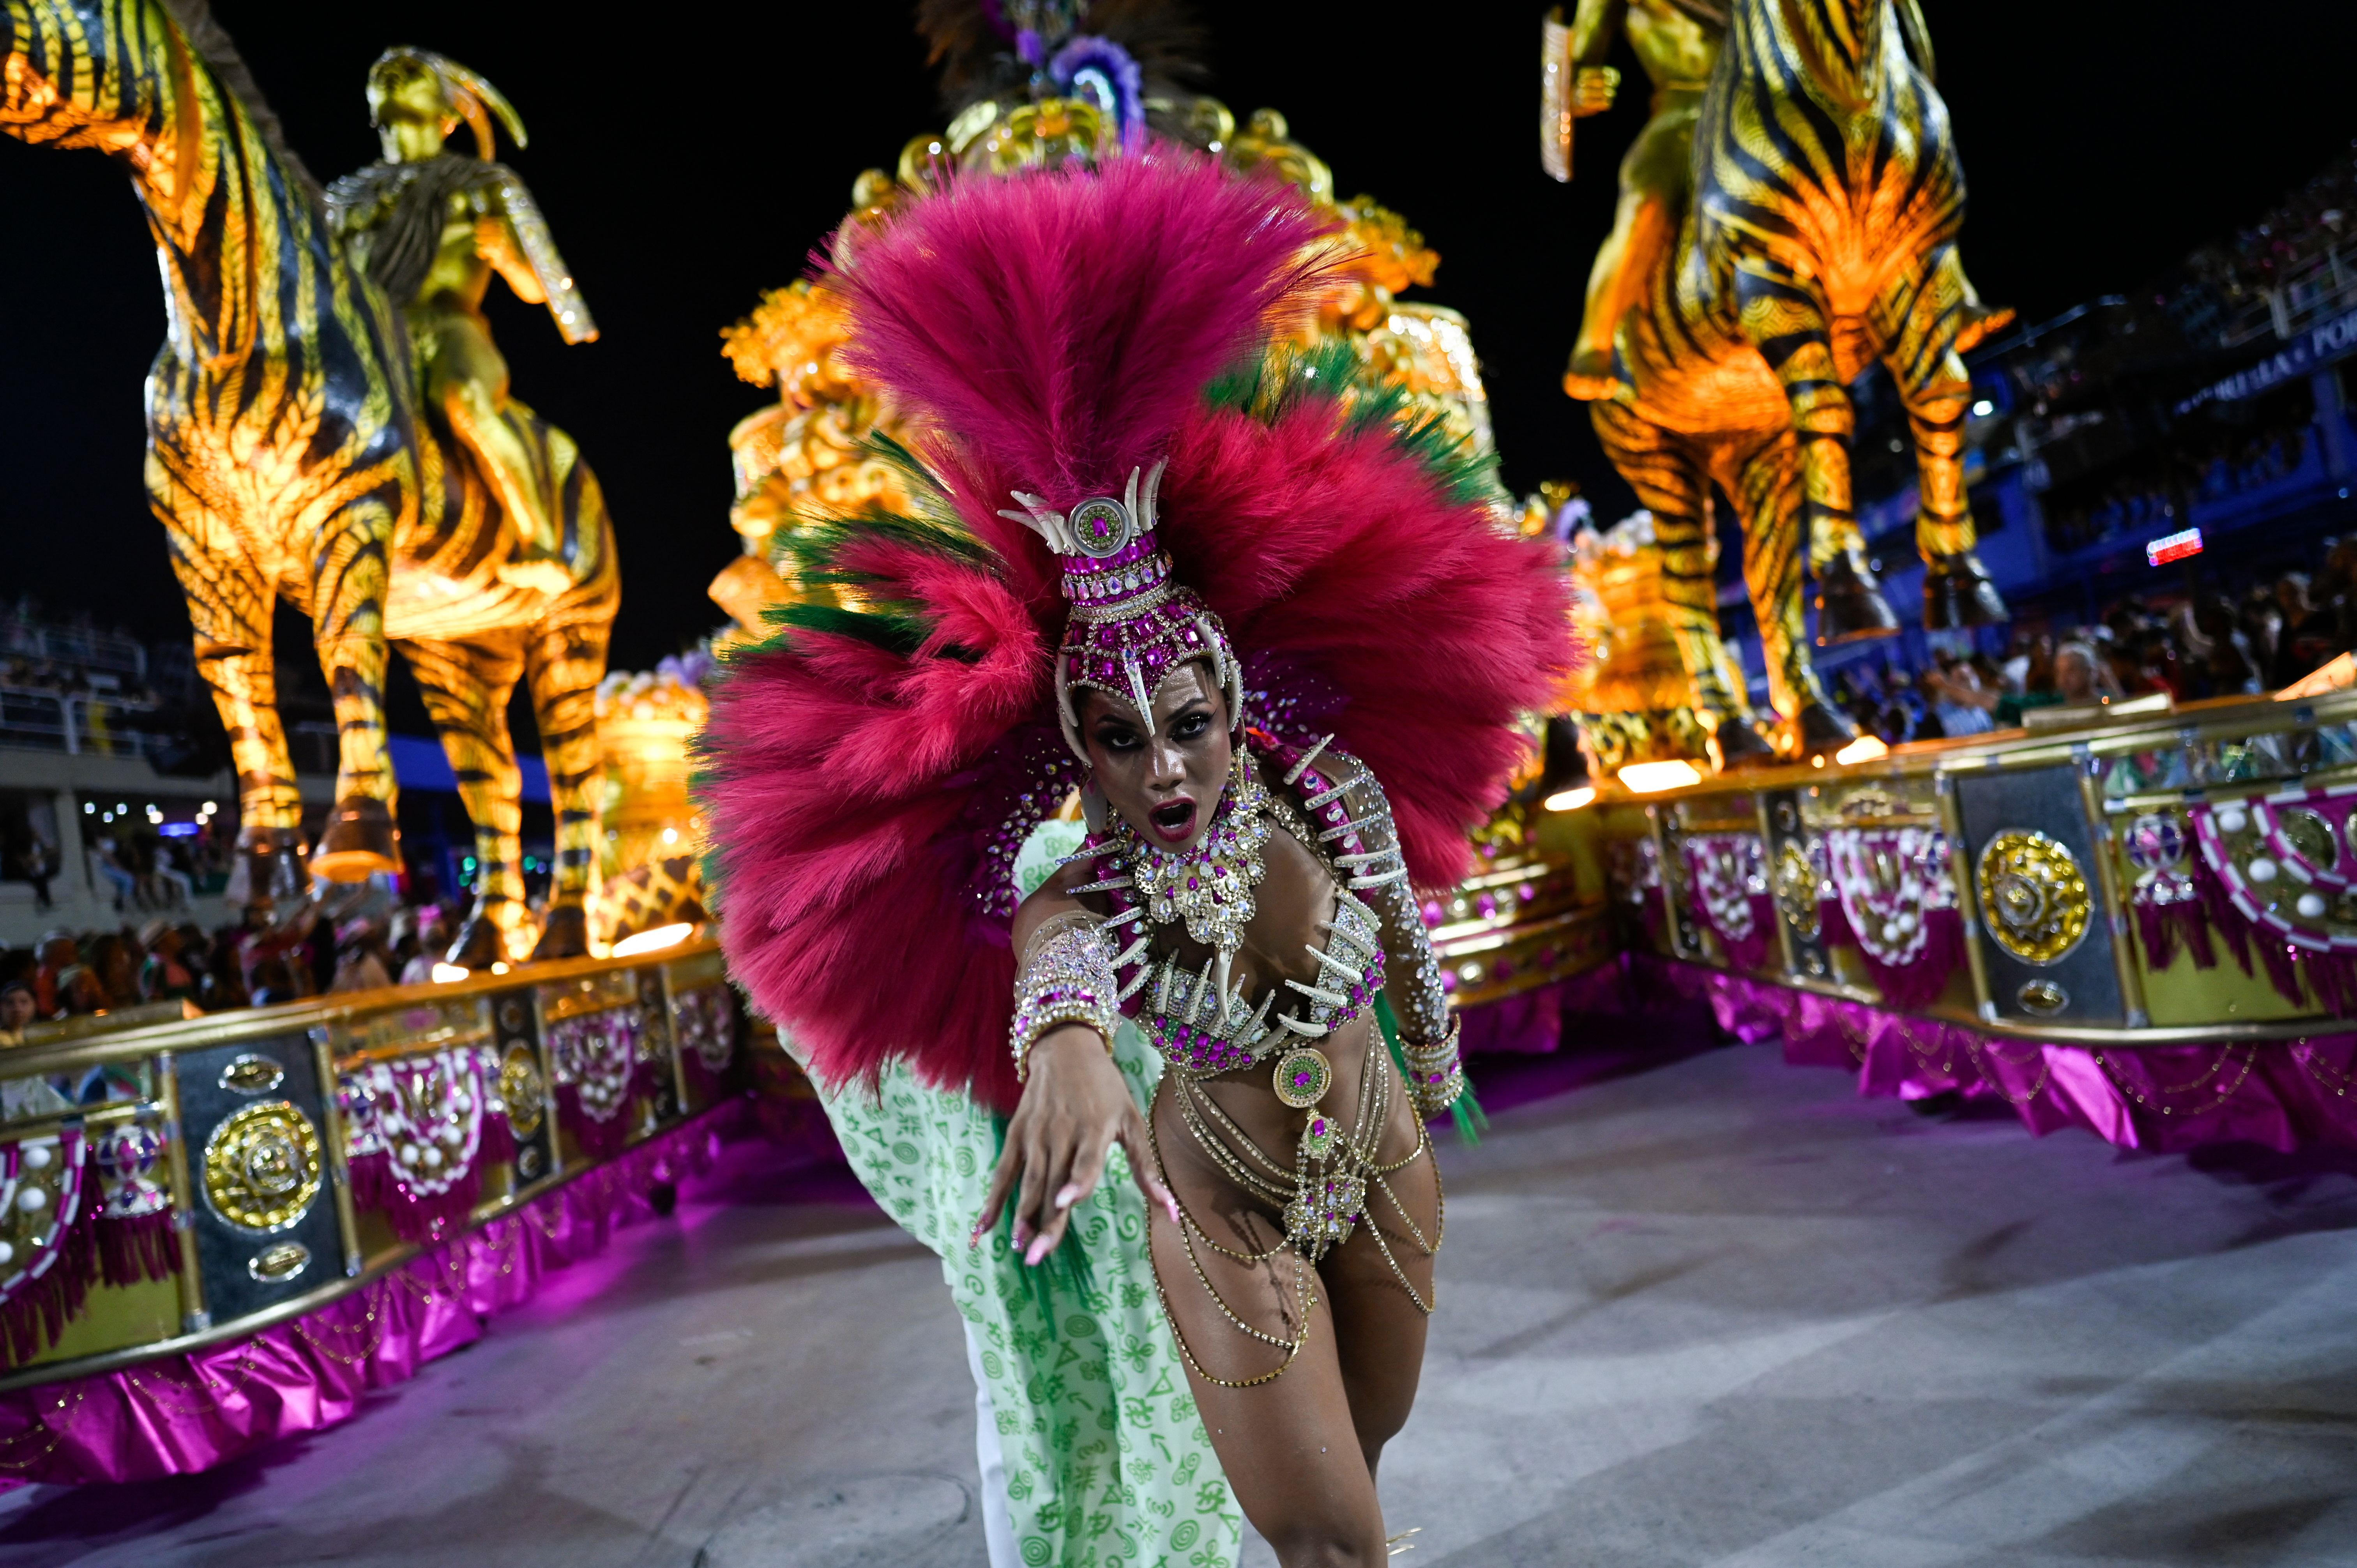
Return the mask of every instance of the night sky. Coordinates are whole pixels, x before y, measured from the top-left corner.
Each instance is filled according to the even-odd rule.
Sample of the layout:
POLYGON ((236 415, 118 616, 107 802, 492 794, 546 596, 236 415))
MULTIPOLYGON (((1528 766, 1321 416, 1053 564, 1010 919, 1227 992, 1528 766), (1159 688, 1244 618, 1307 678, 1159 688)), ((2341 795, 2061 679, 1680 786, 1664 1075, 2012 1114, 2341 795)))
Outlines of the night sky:
MULTIPOLYGON (((604 484, 619 532, 626 585, 614 662, 642 668, 718 624, 703 587, 734 553, 726 433, 766 395, 737 381, 717 351, 717 330, 802 270, 807 251, 841 215, 858 170, 891 162, 909 135, 941 124, 921 47, 900 4, 715 4, 635 13, 626 31, 601 29, 595 6, 419 0, 395 7, 215 0, 296 146, 324 181, 376 156, 361 90, 368 64, 389 43, 413 43, 465 60, 508 93, 533 133, 531 149, 506 156, 533 188, 605 334, 595 345, 564 348, 544 314, 493 288, 492 317, 521 395, 575 435, 604 484)), ((2151 277, 2197 244, 2255 217, 2357 137, 2357 8, 2341 0, 2298 0, 2230 14, 2186 4, 1923 0, 1973 192, 1964 257, 1982 295, 2036 319, 2151 277)), ((1593 247, 1609 223, 1617 156, 1643 117, 1638 91, 1581 130, 1577 183, 1564 188, 1539 173, 1534 145, 1537 5, 1498 0, 1395 12, 1284 0, 1202 5, 1212 35, 1211 89, 1239 113, 1279 107, 1350 195, 1364 191, 1407 215, 1444 257, 1431 296, 1468 313, 1483 358, 1508 480, 1518 492, 1556 474, 1581 479, 1609 520, 1628 504, 1577 408, 1558 389, 1593 247)), ((8 358, 0 388, 0 586, 163 639, 187 626, 141 484, 141 381, 163 331, 155 261, 124 175, 98 157, 0 143, 0 278, 8 358)))

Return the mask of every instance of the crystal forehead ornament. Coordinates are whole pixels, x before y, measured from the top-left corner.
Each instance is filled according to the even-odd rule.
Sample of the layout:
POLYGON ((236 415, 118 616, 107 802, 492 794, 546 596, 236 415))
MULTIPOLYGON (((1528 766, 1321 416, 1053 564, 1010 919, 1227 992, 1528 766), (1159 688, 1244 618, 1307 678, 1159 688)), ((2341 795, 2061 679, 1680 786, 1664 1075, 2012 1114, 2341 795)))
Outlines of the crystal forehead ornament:
POLYGON ((998 514, 1035 530, 1056 553, 1062 567, 1060 590, 1071 607, 1054 668, 1059 717, 1067 745, 1086 762, 1073 688, 1094 687, 1134 704, 1149 736, 1155 732, 1153 696, 1173 672, 1193 660, 1205 660, 1227 696, 1232 725, 1242 722, 1242 672, 1219 620, 1194 593, 1178 581, 1156 538, 1157 498, 1166 463, 1157 463, 1149 474, 1134 467, 1122 499, 1098 495, 1060 512, 1043 497, 1017 490, 1012 497, 1023 509, 998 514))

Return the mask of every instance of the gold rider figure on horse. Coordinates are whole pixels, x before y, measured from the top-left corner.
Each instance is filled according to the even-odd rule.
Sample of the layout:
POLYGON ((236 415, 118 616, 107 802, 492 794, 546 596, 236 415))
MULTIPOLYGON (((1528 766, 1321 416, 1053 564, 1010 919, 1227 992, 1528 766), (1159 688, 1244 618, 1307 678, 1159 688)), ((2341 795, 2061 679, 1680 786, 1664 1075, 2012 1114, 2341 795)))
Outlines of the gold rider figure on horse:
POLYGON ((486 80, 459 63, 428 51, 399 47, 385 52, 371 68, 366 91, 383 159, 335 182, 328 191, 331 226, 358 265, 403 309, 421 392, 475 460, 505 512, 514 541, 497 575, 512 585, 554 595, 570 585, 558 498, 510 386, 509 371, 480 308, 495 270, 526 303, 545 304, 567 344, 594 340, 597 330, 528 189, 512 171, 495 161, 494 116, 520 149, 528 140, 514 109, 486 80), (450 152, 446 142, 462 121, 473 131, 478 156, 450 152))
POLYGON ((1621 72, 1607 62, 1618 37, 1625 37, 1653 87, 1649 119, 1620 165, 1620 190, 1613 228, 1597 252, 1587 285, 1584 316, 1564 383, 1567 394, 1581 401, 1612 397, 1621 389, 1613 367, 1614 338, 1620 317, 1641 296, 1655 262, 1674 245, 1692 193, 1691 143, 1702 97, 1727 32, 1725 6, 1709 0, 1579 0, 1571 29, 1572 115, 1582 118, 1609 110, 1616 101, 1621 72))

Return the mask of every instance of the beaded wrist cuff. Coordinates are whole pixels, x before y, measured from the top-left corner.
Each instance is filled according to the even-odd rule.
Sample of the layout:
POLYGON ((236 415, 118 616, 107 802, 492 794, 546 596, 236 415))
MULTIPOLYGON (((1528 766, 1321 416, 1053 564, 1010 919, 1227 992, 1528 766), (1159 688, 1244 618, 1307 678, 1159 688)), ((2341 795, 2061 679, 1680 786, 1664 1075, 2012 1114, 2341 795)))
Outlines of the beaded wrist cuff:
POLYGON ((1060 1025, 1079 1023, 1098 1031, 1109 1050, 1122 1017, 1117 1006, 1118 984, 1095 918, 1070 913, 1047 922, 1032 938, 1017 981, 1010 1042, 1017 1082, 1027 1079, 1029 1053, 1039 1038, 1060 1025))
POLYGON ((1423 1045, 1402 1040, 1402 1052, 1406 1067, 1410 1095, 1421 1115, 1428 1120, 1448 1111, 1465 1090, 1465 1081, 1460 1058, 1461 1017, 1452 1015, 1446 1033, 1437 1040, 1423 1045))

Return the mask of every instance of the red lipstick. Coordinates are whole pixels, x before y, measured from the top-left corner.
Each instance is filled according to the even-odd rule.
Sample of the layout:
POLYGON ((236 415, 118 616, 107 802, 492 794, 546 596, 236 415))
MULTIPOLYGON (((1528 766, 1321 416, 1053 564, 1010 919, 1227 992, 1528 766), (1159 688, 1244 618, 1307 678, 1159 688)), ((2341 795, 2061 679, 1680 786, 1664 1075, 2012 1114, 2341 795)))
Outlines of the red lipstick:
POLYGON ((1193 837, 1198 815, 1198 807, 1191 798, 1183 795, 1174 797, 1153 807, 1147 813, 1148 824, 1155 836, 1167 845, 1175 847, 1185 844, 1193 837))

